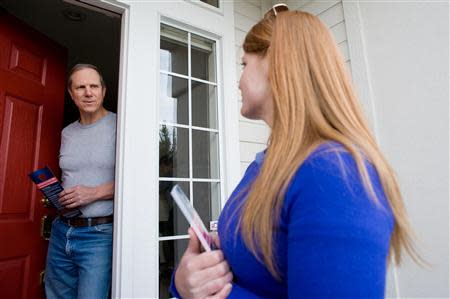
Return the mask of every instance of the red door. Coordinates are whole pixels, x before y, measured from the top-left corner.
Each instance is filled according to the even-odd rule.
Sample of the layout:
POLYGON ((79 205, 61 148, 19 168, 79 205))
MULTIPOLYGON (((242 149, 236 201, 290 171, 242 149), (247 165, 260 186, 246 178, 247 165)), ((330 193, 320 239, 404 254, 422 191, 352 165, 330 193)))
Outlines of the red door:
POLYGON ((49 165, 53 170, 58 171, 58 156, 63 113, 66 65, 66 50, 36 31, 9 15, 0 14, 0 298, 44 298, 43 288, 40 284, 40 273, 45 269, 45 260, 48 242, 41 237, 41 218, 50 213, 50 209, 44 207, 41 201, 42 197, 28 178, 28 173, 42 166, 49 165))

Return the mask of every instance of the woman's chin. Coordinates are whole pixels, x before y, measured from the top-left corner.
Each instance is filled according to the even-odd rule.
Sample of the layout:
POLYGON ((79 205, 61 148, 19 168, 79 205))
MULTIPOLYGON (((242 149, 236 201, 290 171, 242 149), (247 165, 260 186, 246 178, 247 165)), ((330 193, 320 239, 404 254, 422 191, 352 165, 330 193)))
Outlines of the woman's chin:
POLYGON ((259 119, 255 114, 250 111, 247 110, 242 107, 240 112, 242 116, 248 119, 254 120, 258 120, 259 119))

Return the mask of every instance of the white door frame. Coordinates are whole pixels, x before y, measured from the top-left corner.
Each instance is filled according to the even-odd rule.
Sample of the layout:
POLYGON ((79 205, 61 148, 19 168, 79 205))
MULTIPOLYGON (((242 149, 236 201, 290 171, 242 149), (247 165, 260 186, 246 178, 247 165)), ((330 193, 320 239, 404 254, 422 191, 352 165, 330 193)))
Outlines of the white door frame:
POLYGON ((158 192, 159 116, 158 106, 159 98, 159 31, 162 18, 185 24, 190 27, 207 31, 221 38, 220 46, 221 66, 222 90, 218 91, 223 99, 221 110, 222 114, 223 137, 222 150, 224 157, 221 168, 225 173, 224 197, 228 197, 240 178, 239 153, 238 108, 236 97, 236 69, 234 49, 234 14, 232 1, 220 1, 222 9, 209 8, 202 3, 180 0, 176 4, 172 1, 78 0, 94 6, 122 14, 120 65, 118 100, 118 114, 114 227, 112 288, 112 298, 158 298, 159 260, 159 222, 158 192))

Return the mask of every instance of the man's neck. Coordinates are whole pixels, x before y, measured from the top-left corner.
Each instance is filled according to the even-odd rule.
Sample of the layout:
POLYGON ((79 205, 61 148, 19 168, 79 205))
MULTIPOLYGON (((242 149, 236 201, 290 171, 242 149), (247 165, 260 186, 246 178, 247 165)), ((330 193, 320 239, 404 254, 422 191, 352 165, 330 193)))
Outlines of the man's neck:
POLYGON ((97 111, 93 113, 80 113, 80 124, 85 125, 89 125, 94 123, 101 119, 108 114, 108 111, 104 108, 103 107, 97 111))

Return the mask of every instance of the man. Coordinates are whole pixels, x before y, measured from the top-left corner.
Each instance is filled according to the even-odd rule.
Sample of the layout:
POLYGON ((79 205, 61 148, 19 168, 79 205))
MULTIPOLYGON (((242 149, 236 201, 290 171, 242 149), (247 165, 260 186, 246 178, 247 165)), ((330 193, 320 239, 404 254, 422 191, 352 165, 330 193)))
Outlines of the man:
POLYGON ((95 66, 87 64, 78 64, 73 67, 69 74, 67 88, 72 99, 79 110, 80 118, 62 130, 62 136, 59 160, 60 167, 62 171, 62 184, 65 190, 59 194, 62 206, 69 209, 78 209, 83 213, 79 217, 68 219, 60 215, 53 223, 49 245, 45 279, 45 286, 47 299, 54 299, 77 298, 84 299, 108 297, 111 284, 112 239, 115 157, 116 123, 116 115, 102 107, 106 91, 105 83, 99 70, 95 66))

